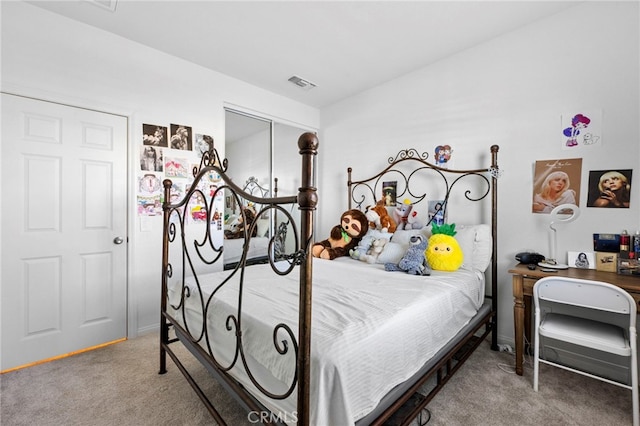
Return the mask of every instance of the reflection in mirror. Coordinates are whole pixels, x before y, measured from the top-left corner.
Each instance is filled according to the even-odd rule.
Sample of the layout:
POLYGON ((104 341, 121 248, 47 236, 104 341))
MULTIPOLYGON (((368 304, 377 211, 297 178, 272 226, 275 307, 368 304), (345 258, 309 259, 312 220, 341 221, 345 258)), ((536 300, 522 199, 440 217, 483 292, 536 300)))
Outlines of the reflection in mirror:
MULTIPOLYGON (((262 189, 262 197, 276 197, 296 195, 300 184, 300 169, 291 166, 299 163, 299 152, 297 141, 301 134, 310 130, 276 122, 270 119, 249 114, 235 110, 225 109, 225 156, 228 161, 228 174, 236 185, 255 195, 262 189)), ((265 262, 268 250, 273 251, 276 260, 282 260, 282 255, 293 254, 297 249, 296 238, 298 234, 300 213, 296 206, 292 205, 289 212, 275 211, 257 218, 257 234, 252 237, 247 256, 247 264, 265 262), (294 224, 297 230, 292 229, 294 224)), ((225 194, 225 236, 238 225, 238 219, 244 220, 252 214, 260 211, 261 205, 254 205, 225 194)), ((225 239, 224 260, 226 269, 233 268, 241 257, 243 240, 225 239)))
MULTIPOLYGON (((272 122, 268 120, 236 111, 225 109, 225 156, 228 162, 228 174, 234 183, 248 193, 262 198, 271 196, 271 160, 272 122)), ((256 224, 247 256, 249 262, 266 263, 270 228, 268 216, 256 216, 262 206, 235 196, 227 190, 225 196, 224 235, 224 269, 234 268, 241 259, 244 246, 244 227, 255 221, 256 224)))

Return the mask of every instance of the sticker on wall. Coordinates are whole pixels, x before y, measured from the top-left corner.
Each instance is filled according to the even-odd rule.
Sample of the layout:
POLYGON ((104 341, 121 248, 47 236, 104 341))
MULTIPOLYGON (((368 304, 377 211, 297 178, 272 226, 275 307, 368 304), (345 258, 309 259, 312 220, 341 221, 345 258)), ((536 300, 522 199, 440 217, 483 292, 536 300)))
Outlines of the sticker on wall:
POLYGON ((561 134, 562 148, 566 150, 570 150, 583 147, 589 147, 600 146, 602 143, 602 110, 586 110, 584 111, 577 111, 573 113, 562 114, 561 119, 561 134))
POLYGON ((571 159, 541 160, 536 162, 534 171, 532 212, 549 214, 555 207, 564 204, 574 204, 579 207, 579 200, 582 158, 573 158, 571 159))
POLYGON ((167 128, 163 126, 151 124, 143 124, 143 145, 147 145, 159 147, 168 147, 167 132, 167 128))
POLYGON ((587 207, 624 208, 629 208, 630 201, 632 169, 611 169, 609 170, 589 171, 589 190, 588 194, 587 207))
POLYGON ((453 150, 449 145, 440 145, 435 148, 435 161, 436 165, 442 168, 448 168, 453 150))
POLYGON ((192 150, 192 130, 189 126, 174 124, 170 124, 171 131, 171 135, 169 147, 173 149, 182 150, 192 150))

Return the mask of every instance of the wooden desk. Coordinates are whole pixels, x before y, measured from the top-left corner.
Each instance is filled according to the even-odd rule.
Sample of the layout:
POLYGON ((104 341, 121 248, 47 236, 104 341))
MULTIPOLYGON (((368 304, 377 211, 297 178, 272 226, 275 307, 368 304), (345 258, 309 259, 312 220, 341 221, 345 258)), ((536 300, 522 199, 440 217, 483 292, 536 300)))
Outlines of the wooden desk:
POLYGON ((640 277, 619 274, 611 272, 606 272, 589 269, 570 268, 556 272, 542 272, 538 266, 535 270, 529 270, 525 264, 519 264, 507 272, 512 273, 514 304, 514 314, 516 374, 523 375, 524 337, 527 342, 531 342, 532 289, 536 281, 541 278, 551 276, 569 277, 583 279, 601 281, 616 285, 628 291, 636 301, 639 314, 640 312, 640 277))

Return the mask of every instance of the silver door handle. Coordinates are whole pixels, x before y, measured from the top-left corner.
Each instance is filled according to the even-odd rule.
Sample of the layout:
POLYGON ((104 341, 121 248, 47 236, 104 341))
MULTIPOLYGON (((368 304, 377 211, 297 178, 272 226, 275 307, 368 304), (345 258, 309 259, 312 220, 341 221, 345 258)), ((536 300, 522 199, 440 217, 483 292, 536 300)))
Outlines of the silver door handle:
POLYGON ((118 245, 123 243, 124 242, 123 238, 119 237, 115 237, 117 238, 114 238, 113 243, 118 245))

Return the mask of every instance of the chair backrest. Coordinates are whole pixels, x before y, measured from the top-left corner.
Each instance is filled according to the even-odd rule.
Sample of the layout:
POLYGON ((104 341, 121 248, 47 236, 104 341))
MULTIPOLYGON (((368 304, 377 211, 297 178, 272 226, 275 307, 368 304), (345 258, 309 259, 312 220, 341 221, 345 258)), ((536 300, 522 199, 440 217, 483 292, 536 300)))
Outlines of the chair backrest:
POLYGON ((630 324, 635 327, 636 317, 636 303, 630 294, 621 288, 605 282, 561 277, 545 277, 536 282, 533 291, 535 306, 539 308, 539 300, 570 305, 583 308, 592 309, 626 315, 630 315, 630 324))

